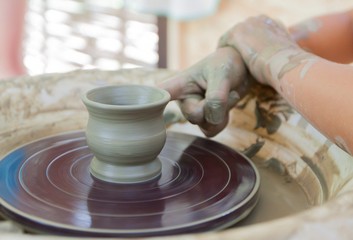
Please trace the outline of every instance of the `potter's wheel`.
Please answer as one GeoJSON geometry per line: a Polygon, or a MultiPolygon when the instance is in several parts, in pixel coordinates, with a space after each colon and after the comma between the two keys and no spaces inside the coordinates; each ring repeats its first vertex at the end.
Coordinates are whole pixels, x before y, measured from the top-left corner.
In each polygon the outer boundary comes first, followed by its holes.
{"type": "Polygon", "coordinates": [[[89,174],[89,164],[93,156],[87,146],[83,132],[71,132],[32,142],[13,151],[0,161],[0,210],[3,215],[19,223],[29,230],[36,232],[78,236],[102,236],[131,237],[150,236],[207,231],[228,227],[247,216],[257,203],[259,183],[259,176],[254,165],[243,156],[226,146],[211,140],[189,135],[169,132],[166,144],[159,157],[162,163],[162,173],[159,178],[146,182],[135,184],[114,184],[95,179],[89,174]]]}

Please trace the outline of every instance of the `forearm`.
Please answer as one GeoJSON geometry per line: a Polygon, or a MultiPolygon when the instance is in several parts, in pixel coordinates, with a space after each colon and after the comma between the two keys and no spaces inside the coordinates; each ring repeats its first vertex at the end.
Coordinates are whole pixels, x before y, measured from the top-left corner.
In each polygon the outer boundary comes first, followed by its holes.
{"type": "Polygon", "coordinates": [[[304,49],[328,60],[340,63],[348,63],[353,62],[353,11],[348,11],[346,12],[342,12],[316,17],[302,22],[289,28],[290,33],[299,45],[304,49]]]}
{"type": "Polygon", "coordinates": [[[353,116],[353,99],[352,95],[353,83],[353,70],[352,66],[334,63],[321,58],[314,60],[309,58],[309,61],[303,61],[295,67],[283,75],[274,86],[284,98],[320,131],[330,139],[351,154],[353,153],[353,128],[352,124],[353,116]]]}

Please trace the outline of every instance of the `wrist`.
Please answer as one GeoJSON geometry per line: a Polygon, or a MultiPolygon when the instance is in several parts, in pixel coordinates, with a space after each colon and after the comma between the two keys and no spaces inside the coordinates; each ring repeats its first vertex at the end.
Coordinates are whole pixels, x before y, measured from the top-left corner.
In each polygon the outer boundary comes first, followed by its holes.
{"type": "Polygon", "coordinates": [[[282,47],[268,47],[271,49],[265,49],[258,54],[258,55],[249,65],[254,66],[249,68],[251,72],[253,68],[254,73],[253,73],[259,82],[269,85],[278,90],[280,89],[280,81],[286,73],[302,64],[307,61],[313,59],[317,59],[317,56],[311,54],[296,46],[292,46],[282,47]]]}

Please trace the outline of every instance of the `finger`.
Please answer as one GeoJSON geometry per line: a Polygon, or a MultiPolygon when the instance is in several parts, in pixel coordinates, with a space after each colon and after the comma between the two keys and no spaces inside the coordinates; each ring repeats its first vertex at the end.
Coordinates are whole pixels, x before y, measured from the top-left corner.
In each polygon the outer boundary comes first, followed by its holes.
{"type": "Polygon", "coordinates": [[[188,77],[185,75],[181,74],[172,77],[158,84],[158,88],[159,87],[169,92],[171,96],[171,100],[177,100],[184,92],[184,90],[188,81],[188,77]]]}
{"type": "Polygon", "coordinates": [[[235,106],[240,99],[241,98],[239,93],[238,92],[233,90],[233,91],[230,92],[228,97],[227,108],[227,112],[235,106]]]}
{"type": "Polygon", "coordinates": [[[199,124],[199,126],[202,132],[208,137],[212,137],[216,135],[224,129],[227,125],[229,120],[229,116],[228,114],[229,110],[233,108],[240,99],[240,98],[239,94],[235,91],[231,91],[229,94],[227,106],[227,111],[225,116],[222,122],[218,124],[212,124],[206,121],[206,120],[199,124]]]}
{"type": "Polygon", "coordinates": [[[248,74],[246,78],[244,78],[244,80],[240,82],[241,83],[237,86],[236,87],[233,94],[238,95],[233,97],[237,98],[239,98],[234,100],[237,102],[245,96],[255,84],[256,80],[253,75],[248,74]]]}
{"type": "MultiPolygon", "coordinates": [[[[198,125],[204,134],[208,137],[212,137],[214,136],[224,129],[228,122],[228,113],[225,117],[221,123],[215,124],[209,123],[205,118],[203,109],[204,109],[205,100],[198,96],[200,98],[188,98],[182,101],[180,105],[182,111],[185,117],[190,123],[198,125]]],[[[231,91],[228,98],[227,108],[227,112],[236,105],[240,98],[238,93],[235,91],[231,91]]]]}
{"type": "Polygon", "coordinates": [[[206,121],[212,124],[219,124],[223,122],[227,110],[228,100],[230,88],[230,81],[224,79],[218,78],[219,79],[214,79],[208,82],[205,98],[205,117],[206,121]]]}
{"type": "Polygon", "coordinates": [[[227,125],[229,120],[228,115],[224,118],[224,121],[219,124],[214,125],[207,122],[206,121],[200,124],[199,125],[200,130],[205,134],[205,136],[209,137],[213,137],[215,136],[223,130],[227,125]]]}
{"type": "Polygon", "coordinates": [[[204,109],[203,111],[205,101],[204,100],[200,95],[188,95],[188,97],[184,99],[179,101],[180,103],[180,108],[185,117],[190,123],[200,125],[203,121],[204,123],[204,109]]]}
{"type": "Polygon", "coordinates": [[[228,46],[229,33],[228,32],[223,35],[221,37],[218,42],[217,47],[218,48],[220,48],[228,46]]]}

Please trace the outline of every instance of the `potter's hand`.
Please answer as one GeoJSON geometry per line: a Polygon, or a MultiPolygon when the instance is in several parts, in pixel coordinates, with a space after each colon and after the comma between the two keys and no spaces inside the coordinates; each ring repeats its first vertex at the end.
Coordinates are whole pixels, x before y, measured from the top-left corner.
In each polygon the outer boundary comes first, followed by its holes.
{"type": "Polygon", "coordinates": [[[250,81],[246,79],[247,71],[239,53],[230,47],[218,48],[214,53],[213,53],[193,66],[162,83],[160,86],[168,91],[171,95],[172,100],[179,100],[181,109],[187,120],[194,124],[198,125],[206,136],[211,137],[220,132],[226,125],[228,121],[228,112],[245,93],[250,81]]]}
{"type": "Polygon", "coordinates": [[[219,47],[230,46],[238,50],[252,75],[261,83],[270,85],[274,87],[274,81],[280,79],[283,74],[290,69],[290,64],[300,61],[304,58],[308,57],[308,53],[301,49],[293,39],[285,27],[280,23],[272,19],[265,16],[259,16],[250,18],[243,22],[236,25],[223,35],[219,41],[219,47]]]}

